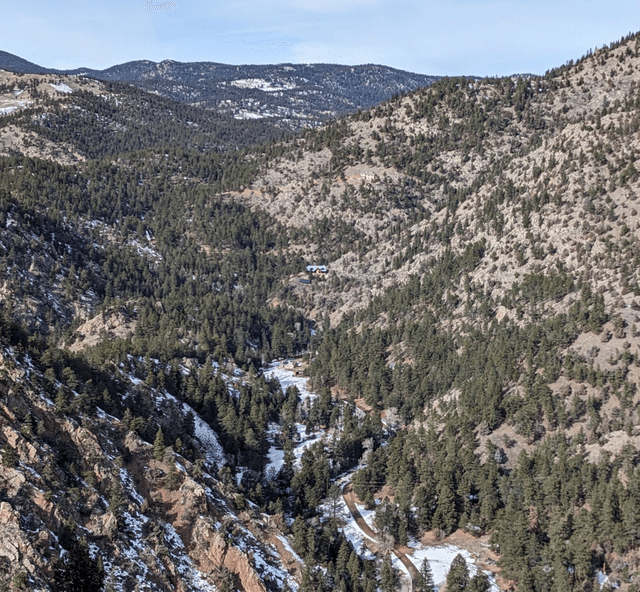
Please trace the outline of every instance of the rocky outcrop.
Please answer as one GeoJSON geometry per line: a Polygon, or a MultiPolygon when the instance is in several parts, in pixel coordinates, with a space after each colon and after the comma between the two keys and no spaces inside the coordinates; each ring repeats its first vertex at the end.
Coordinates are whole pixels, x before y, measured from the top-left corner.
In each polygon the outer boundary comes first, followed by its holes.
{"type": "Polygon", "coordinates": [[[129,318],[129,316],[120,310],[109,309],[104,311],[80,325],[75,332],[76,340],[70,345],[69,350],[76,352],[94,346],[106,340],[121,339],[126,339],[134,334],[136,321],[129,318]]]}
{"type": "MultiPolygon", "coordinates": [[[[254,537],[232,510],[231,495],[221,482],[167,446],[163,459],[154,458],[154,446],[126,427],[124,422],[100,410],[90,415],[80,413],[66,414],[33,386],[47,383],[42,374],[8,350],[3,348],[0,369],[3,380],[0,384],[0,447],[3,451],[0,466],[0,587],[16,578],[31,590],[50,592],[54,574],[66,570],[73,545],[86,544],[93,558],[101,557],[105,580],[114,590],[127,590],[143,583],[152,591],[214,592],[213,584],[232,579],[240,589],[250,592],[276,591],[290,575],[281,556],[273,551],[266,542],[254,537]],[[265,574],[255,569],[258,561],[265,574]],[[219,518],[225,525],[221,532],[219,518]]],[[[178,415],[185,412],[180,405],[161,405],[162,395],[147,386],[127,383],[128,390],[156,425],[184,421],[178,415]]],[[[190,446],[198,446],[198,440],[185,438],[190,446]]],[[[205,450],[196,450],[196,456],[205,456],[205,450]]]]}
{"type": "Polygon", "coordinates": [[[251,564],[249,555],[237,548],[229,545],[224,535],[217,530],[210,518],[200,516],[197,520],[192,532],[192,556],[202,572],[209,573],[221,567],[226,568],[237,576],[239,582],[245,592],[266,592],[265,586],[251,564]]]}
{"type": "Polygon", "coordinates": [[[49,590],[40,574],[46,569],[47,561],[42,552],[47,549],[51,540],[48,532],[42,531],[34,537],[38,550],[21,527],[21,514],[7,502],[0,502],[0,574],[7,573],[13,576],[20,573],[27,574],[29,589],[36,591],[49,590]]]}

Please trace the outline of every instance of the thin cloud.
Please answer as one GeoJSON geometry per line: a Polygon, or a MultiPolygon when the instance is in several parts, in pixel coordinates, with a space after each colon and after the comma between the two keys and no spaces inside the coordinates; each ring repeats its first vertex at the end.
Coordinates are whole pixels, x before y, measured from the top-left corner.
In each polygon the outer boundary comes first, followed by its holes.
{"type": "Polygon", "coordinates": [[[541,73],[593,48],[617,39],[638,27],[640,20],[640,3],[623,0],[611,0],[606,4],[596,0],[537,0],[450,0],[446,2],[431,0],[323,0],[235,0],[214,4],[200,0],[31,0],[28,5],[16,2],[6,3],[0,23],[1,48],[44,66],[66,68],[83,66],[101,68],[136,59],[227,62],[232,64],[282,62],[378,63],[425,74],[456,74],[499,75],[517,72],[541,73]],[[175,9],[156,12],[145,9],[145,1],[157,6],[167,2],[176,3],[175,9]]]}

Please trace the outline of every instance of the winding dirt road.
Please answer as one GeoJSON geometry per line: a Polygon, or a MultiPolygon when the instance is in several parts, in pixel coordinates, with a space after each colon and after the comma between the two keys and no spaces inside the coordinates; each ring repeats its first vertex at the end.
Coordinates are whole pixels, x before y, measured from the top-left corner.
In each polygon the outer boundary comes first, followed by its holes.
{"type": "MultiPolygon", "coordinates": [[[[377,535],[367,523],[357,508],[356,501],[356,497],[352,489],[351,483],[347,483],[343,489],[343,498],[353,518],[361,530],[369,537],[380,545],[377,535]]],[[[415,582],[419,575],[419,571],[405,553],[397,547],[392,548],[393,554],[399,559],[408,570],[411,576],[412,583],[412,587],[415,587],[415,582]]]]}

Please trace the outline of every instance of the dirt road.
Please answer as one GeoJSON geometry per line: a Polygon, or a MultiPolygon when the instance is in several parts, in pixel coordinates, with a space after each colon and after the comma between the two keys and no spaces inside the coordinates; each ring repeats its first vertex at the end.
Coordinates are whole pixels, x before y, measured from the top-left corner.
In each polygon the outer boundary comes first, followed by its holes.
{"type": "MultiPolygon", "coordinates": [[[[360,529],[369,537],[380,544],[378,537],[374,530],[369,526],[357,508],[356,501],[356,497],[352,490],[352,485],[349,483],[343,487],[343,497],[352,516],[360,529]]],[[[396,547],[391,552],[400,560],[410,573],[413,587],[419,574],[418,570],[406,554],[400,549],[396,547]]]]}

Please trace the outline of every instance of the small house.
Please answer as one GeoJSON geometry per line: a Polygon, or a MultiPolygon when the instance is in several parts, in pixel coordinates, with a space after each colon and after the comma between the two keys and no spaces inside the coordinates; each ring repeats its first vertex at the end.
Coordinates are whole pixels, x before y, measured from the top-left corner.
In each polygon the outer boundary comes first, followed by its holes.
{"type": "Polygon", "coordinates": [[[328,271],[326,266],[322,265],[309,265],[306,267],[306,271],[311,274],[315,274],[319,273],[326,274],[328,271]]]}

